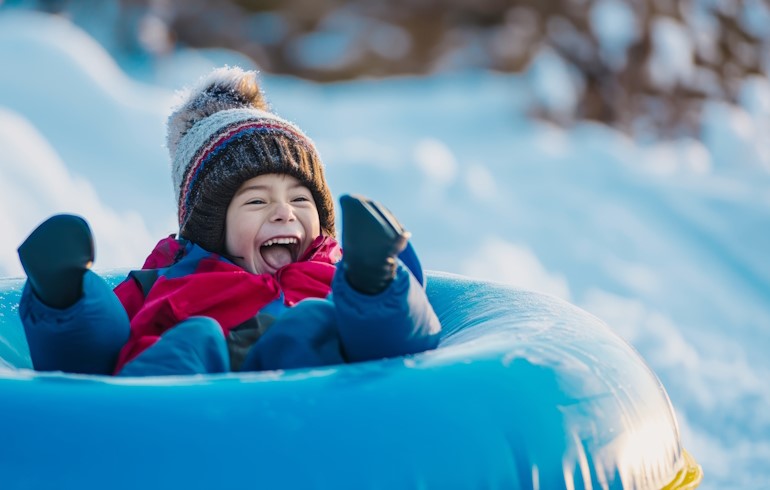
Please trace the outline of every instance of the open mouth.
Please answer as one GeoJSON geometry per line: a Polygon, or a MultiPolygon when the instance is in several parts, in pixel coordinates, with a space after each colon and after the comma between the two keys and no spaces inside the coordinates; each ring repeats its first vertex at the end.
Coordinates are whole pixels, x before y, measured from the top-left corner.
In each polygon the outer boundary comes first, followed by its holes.
{"type": "Polygon", "coordinates": [[[264,242],[260,247],[260,253],[265,263],[272,268],[276,270],[297,260],[299,253],[299,239],[295,237],[274,237],[264,242]]]}

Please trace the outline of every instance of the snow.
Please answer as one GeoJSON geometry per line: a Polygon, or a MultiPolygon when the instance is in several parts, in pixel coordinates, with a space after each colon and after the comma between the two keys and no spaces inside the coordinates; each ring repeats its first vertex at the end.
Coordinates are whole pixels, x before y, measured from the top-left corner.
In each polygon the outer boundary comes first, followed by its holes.
{"type": "Polygon", "coordinates": [[[0,268],[6,274],[21,275],[21,269],[17,259],[8,253],[16,248],[30,232],[30,225],[41,222],[50,215],[52,209],[87,216],[95,236],[99,262],[110,264],[143,262],[146,252],[138,250],[136,246],[151,247],[156,241],[147,229],[144,222],[135,210],[128,209],[118,212],[106,205],[99,197],[91,182],[81,177],[72,175],[54,150],[29,122],[20,115],[0,107],[0,147],[4,148],[0,156],[0,226],[4,231],[0,239],[3,252],[0,256],[0,268]]]}
{"type": "MultiPolygon", "coordinates": [[[[0,17],[0,66],[13,67],[3,71],[1,104],[7,109],[23,115],[43,136],[75,175],[86,176],[99,182],[100,191],[109,194],[113,208],[136,209],[145,216],[171,211],[173,207],[162,140],[147,139],[148,130],[160,135],[171,98],[169,92],[135,82],[122,72],[102,48],[63,19],[9,13],[0,17]]],[[[155,227],[148,222],[154,235],[166,229],[167,221],[155,227]]]]}
{"type": "Polygon", "coordinates": [[[688,86],[694,78],[695,69],[694,62],[694,47],[685,26],[673,18],[667,17],[658,17],[654,20],[652,32],[653,46],[653,55],[648,68],[648,72],[653,84],[664,89],[672,89],[678,86],[688,86]]]}
{"type": "MultiPolygon", "coordinates": [[[[413,233],[413,240],[426,268],[475,276],[559,296],[603,319],[637,348],[666,387],[680,422],[684,445],[706,469],[702,488],[757,488],[770,481],[770,359],[770,260],[770,149],[766,140],[770,110],[767,81],[747,79],[739,105],[710,102],[703,114],[704,129],[700,138],[639,143],[606,126],[585,122],[568,131],[527,117],[530,97],[541,97],[556,114],[568,114],[582,89],[569,68],[552,53],[544,52],[524,76],[474,72],[320,85],[286,77],[262,76],[267,96],[279,115],[297,123],[317,142],[333,193],[356,192],[383,201],[413,233]]],[[[151,69],[137,65],[136,73],[124,73],[96,41],[63,19],[40,14],[0,12],[0,180],[0,276],[21,276],[15,248],[42,219],[57,212],[72,212],[86,216],[95,231],[98,269],[138,266],[154,241],[176,231],[175,209],[163,126],[176,90],[225,62],[246,61],[231,52],[176,52],[151,69]]],[[[682,26],[670,19],[658,21],[654,72],[661,83],[687,82],[691,76],[693,47],[681,33],[682,26]]]]}
{"type": "Polygon", "coordinates": [[[600,0],[593,4],[590,11],[590,18],[592,30],[597,38],[599,44],[603,50],[603,56],[610,66],[617,70],[624,68],[626,61],[626,53],[628,49],[640,36],[638,23],[629,3],[613,0],[600,0]]]}
{"type": "Polygon", "coordinates": [[[538,260],[536,255],[528,247],[503,241],[497,237],[491,236],[479,241],[479,253],[463,260],[460,265],[460,273],[474,277],[482,277],[488,280],[505,283],[522,288],[534,290],[569,300],[570,296],[569,288],[566,279],[561,275],[549,273],[538,260]]]}
{"type": "Polygon", "coordinates": [[[546,48],[541,50],[537,57],[533,60],[528,69],[528,73],[531,78],[530,84],[533,89],[533,95],[552,113],[563,118],[570,114],[574,113],[579,101],[580,92],[583,88],[579,78],[573,75],[571,67],[560,57],[550,49],[546,48]]]}
{"type": "Polygon", "coordinates": [[[741,13],[742,21],[748,32],[756,37],[766,39],[770,28],[770,8],[766,3],[759,0],[745,0],[741,13]]]}
{"type": "Polygon", "coordinates": [[[414,158],[418,167],[424,174],[427,179],[431,181],[434,185],[443,187],[451,185],[455,181],[458,171],[458,165],[450,148],[440,140],[432,138],[426,138],[417,143],[414,150],[414,158]]]}

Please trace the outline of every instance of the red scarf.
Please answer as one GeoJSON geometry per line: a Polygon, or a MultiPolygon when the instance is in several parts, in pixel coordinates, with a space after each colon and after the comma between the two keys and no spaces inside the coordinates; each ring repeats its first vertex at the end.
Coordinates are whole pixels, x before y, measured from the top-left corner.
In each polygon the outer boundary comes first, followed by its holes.
{"type": "Polygon", "coordinates": [[[157,341],[162,333],[192,316],[204,316],[212,318],[220,324],[225,336],[235,327],[254,316],[268,304],[283,296],[284,305],[289,307],[306,298],[326,298],[331,291],[331,282],[336,270],[335,264],[341,257],[341,251],[336,239],[329,237],[318,237],[298,261],[287,265],[277,271],[275,275],[250,273],[216,254],[205,252],[194,244],[169,237],[160,241],[145,262],[144,269],[164,267],[145,298],[137,282],[130,277],[114,289],[131,319],[131,333],[128,341],[120,353],[115,372],[119,372],[124,365],[157,341]],[[179,268],[189,269],[193,272],[179,275],[179,268]]]}

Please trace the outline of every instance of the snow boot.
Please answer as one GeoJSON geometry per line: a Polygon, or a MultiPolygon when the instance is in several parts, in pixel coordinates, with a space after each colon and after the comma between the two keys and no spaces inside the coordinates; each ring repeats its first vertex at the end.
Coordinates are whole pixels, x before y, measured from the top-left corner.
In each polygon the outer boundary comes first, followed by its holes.
{"type": "Polygon", "coordinates": [[[94,260],[94,244],[90,228],[83,218],[72,215],[61,214],[53,216],[38,226],[18,248],[18,252],[22,266],[27,275],[30,287],[37,297],[46,305],[53,308],[64,309],[76,303],[82,296],[83,276],[94,260]]]}
{"type": "Polygon", "coordinates": [[[375,295],[385,290],[395,277],[397,265],[397,256],[404,250],[411,235],[385,207],[378,203],[360,196],[342,195],[340,199],[343,220],[342,231],[342,247],[343,251],[342,266],[347,282],[356,290],[364,294],[375,295]]]}

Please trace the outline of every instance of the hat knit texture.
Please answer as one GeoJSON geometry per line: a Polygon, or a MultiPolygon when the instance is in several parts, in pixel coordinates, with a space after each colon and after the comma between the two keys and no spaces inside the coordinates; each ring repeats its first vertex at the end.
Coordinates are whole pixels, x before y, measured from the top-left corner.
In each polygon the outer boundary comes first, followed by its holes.
{"type": "Polygon", "coordinates": [[[260,175],[273,173],[292,175],[311,191],[318,211],[322,232],[333,237],[335,233],[333,200],[324,176],[323,165],[312,141],[295,125],[270,112],[257,82],[256,73],[235,67],[223,67],[215,70],[194,88],[186,93],[181,104],[169,117],[167,127],[167,144],[172,164],[172,179],[177,199],[180,236],[195,242],[208,251],[225,254],[225,228],[227,208],[235,193],[244,182],[260,175]]]}

